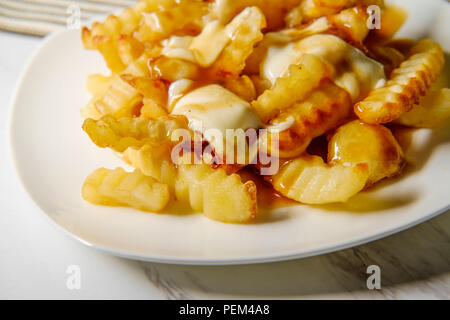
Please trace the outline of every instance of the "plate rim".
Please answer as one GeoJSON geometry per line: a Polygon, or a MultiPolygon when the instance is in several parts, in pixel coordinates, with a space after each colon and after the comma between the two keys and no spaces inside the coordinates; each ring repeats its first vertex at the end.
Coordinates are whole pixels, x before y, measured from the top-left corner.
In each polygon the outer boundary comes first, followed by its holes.
{"type": "Polygon", "coordinates": [[[336,243],[332,245],[320,246],[316,248],[302,251],[299,248],[296,252],[279,254],[249,256],[241,258],[178,258],[175,256],[162,256],[147,254],[134,253],[86,240],[68,230],[51,217],[35,198],[27,186],[18,166],[16,150],[18,146],[14,146],[14,125],[16,121],[17,102],[30,68],[46,45],[62,34],[68,32],[74,32],[74,30],[62,29],[50,34],[43,38],[42,42],[36,47],[22,69],[15,85],[9,105],[9,112],[6,131],[8,143],[9,157],[12,162],[13,170],[19,181],[20,186],[31,201],[34,207],[48,218],[57,229],[61,230],[71,238],[87,246],[118,257],[142,261],[170,264],[181,265],[216,266],[254,264],[285,261],[311,257],[359,246],[394,234],[408,229],[444,213],[450,209],[450,202],[446,206],[436,211],[430,213],[420,218],[407,223],[395,226],[383,232],[375,232],[355,240],[349,240],[336,243]]]}

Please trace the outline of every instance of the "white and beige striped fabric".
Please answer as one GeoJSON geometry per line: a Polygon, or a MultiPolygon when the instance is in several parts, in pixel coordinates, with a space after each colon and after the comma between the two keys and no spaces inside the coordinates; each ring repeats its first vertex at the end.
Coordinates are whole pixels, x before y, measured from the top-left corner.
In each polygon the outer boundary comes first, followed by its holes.
{"type": "Polygon", "coordinates": [[[61,28],[75,28],[96,16],[104,15],[128,7],[134,6],[137,0],[0,0],[0,30],[42,36],[61,28]]]}

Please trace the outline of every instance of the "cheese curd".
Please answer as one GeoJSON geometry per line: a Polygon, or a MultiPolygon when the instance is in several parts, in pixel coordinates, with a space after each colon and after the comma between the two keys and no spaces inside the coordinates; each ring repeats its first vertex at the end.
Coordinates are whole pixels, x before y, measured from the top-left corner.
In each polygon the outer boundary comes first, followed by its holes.
{"type": "Polygon", "coordinates": [[[228,90],[219,85],[213,84],[196,89],[183,96],[175,105],[171,113],[173,115],[184,115],[188,120],[190,129],[204,134],[204,138],[217,150],[223,150],[223,141],[219,141],[216,134],[218,129],[222,137],[226,137],[226,129],[243,129],[244,131],[251,128],[256,129],[263,127],[258,117],[253,111],[249,103],[228,90]]]}
{"type": "Polygon", "coordinates": [[[367,95],[369,91],[384,83],[385,78],[384,68],[382,64],[368,57],[361,51],[335,36],[326,34],[317,34],[305,38],[296,42],[270,47],[261,66],[261,75],[274,84],[277,79],[286,74],[290,65],[298,63],[304,53],[315,55],[320,58],[330,65],[333,72],[333,81],[340,87],[346,90],[351,96],[354,102],[367,95]]]}

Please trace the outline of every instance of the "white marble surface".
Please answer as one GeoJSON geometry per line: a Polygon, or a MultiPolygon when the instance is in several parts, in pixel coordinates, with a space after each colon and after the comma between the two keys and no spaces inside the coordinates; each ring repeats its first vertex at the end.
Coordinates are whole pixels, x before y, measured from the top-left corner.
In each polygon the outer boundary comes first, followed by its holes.
{"type": "Polygon", "coordinates": [[[24,65],[42,39],[0,32],[0,298],[79,299],[168,299],[211,298],[215,299],[268,298],[296,299],[300,298],[361,299],[410,299],[414,298],[445,299],[450,298],[450,215],[447,213],[414,228],[382,240],[356,248],[316,257],[294,261],[259,265],[214,267],[177,266],[135,262],[106,255],[76,242],[57,230],[26,196],[15,176],[9,155],[7,139],[7,127],[10,99],[24,65]],[[380,265],[382,290],[374,291],[366,289],[366,267],[373,264],[380,265]],[[68,290],[66,286],[67,277],[66,270],[69,265],[79,265],[81,270],[81,290],[68,290]]]}

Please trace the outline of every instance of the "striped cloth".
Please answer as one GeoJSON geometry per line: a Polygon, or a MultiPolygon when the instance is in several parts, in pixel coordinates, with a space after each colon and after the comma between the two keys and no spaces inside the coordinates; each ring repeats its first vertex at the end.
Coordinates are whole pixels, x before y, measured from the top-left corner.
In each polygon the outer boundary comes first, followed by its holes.
{"type": "Polygon", "coordinates": [[[2,30],[39,36],[43,36],[58,29],[65,28],[79,28],[82,24],[95,17],[105,15],[122,9],[126,7],[131,7],[135,5],[136,0],[0,0],[0,30],[2,30]]]}

